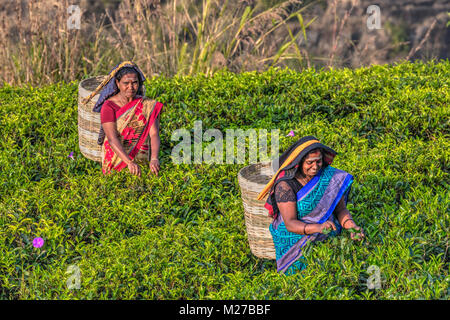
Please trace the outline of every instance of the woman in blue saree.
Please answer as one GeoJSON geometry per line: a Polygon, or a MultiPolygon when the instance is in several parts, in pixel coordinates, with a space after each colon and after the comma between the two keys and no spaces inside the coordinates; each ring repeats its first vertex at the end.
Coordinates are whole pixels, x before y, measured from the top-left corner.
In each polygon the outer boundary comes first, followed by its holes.
{"type": "Polygon", "coordinates": [[[353,180],[353,176],[344,171],[330,166],[337,153],[332,149],[322,144],[314,136],[307,136],[300,139],[281,155],[277,162],[281,165],[271,180],[257,198],[261,199],[269,192],[265,207],[273,218],[270,228],[276,251],[277,270],[281,273],[291,274],[303,270],[306,266],[306,260],[303,253],[307,246],[316,241],[322,241],[331,236],[339,234],[342,228],[347,229],[354,228],[357,232],[351,232],[351,239],[361,240],[364,236],[363,229],[357,226],[346,206],[348,196],[353,180]]]}

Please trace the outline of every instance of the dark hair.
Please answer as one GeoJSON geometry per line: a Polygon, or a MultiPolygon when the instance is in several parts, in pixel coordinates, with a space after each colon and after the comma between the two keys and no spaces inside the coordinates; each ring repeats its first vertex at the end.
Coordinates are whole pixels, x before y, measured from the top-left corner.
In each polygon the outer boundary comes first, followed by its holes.
{"type": "Polygon", "coordinates": [[[128,74],[136,74],[137,77],[139,82],[139,86],[141,86],[142,85],[140,77],[138,73],[134,68],[128,67],[123,67],[116,73],[115,77],[120,83],[120,81],[122,78],[124,76],[128,74]]]}

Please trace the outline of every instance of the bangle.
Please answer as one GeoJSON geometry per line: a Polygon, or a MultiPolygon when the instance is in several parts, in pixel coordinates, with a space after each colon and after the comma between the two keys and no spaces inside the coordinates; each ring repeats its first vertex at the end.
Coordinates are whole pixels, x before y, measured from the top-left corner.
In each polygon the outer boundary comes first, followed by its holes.
{"type": "Polygon", "coordinates": [[[345,223],[350,220],[354,222],[352,218],[349,218],[345,220],[342,224],[342,225],[345,229],[345,223]]]}
{"type": "Polygon", "coordinates": [[[306,235],[307,235],[306,232],[306,226],[309,224],[305,223],[304,224],[303,234],[306,235]]]}
{"type": "Polygon", "coordinates": [[[151,158],[151,162],[153,160],[158,160],[159,162],[159,159],[157,158],[151,158]]]}

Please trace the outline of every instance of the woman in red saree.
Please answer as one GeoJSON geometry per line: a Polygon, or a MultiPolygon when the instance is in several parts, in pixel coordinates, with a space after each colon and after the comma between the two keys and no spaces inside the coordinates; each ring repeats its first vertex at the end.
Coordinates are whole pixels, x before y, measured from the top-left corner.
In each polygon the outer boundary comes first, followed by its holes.
{"type": "Polygon", "coordinates": [[[98,143],[102,145],[102,171],[105,175],[115,171],[120,171],[127,166],[131,174],[141,176],[140,166],[148,161],[151,171],[157,175],[160,169],[158,156],[160,147],[159,128],[159,115],[163,105],[159,102],[144,97],[143,83],[146,79],[134,63],[127,61],[116,66],[98,88],[86,99],[89,99],[99,91],[102,90],[94,110],[101,113],[101,127],[98,143]]]}

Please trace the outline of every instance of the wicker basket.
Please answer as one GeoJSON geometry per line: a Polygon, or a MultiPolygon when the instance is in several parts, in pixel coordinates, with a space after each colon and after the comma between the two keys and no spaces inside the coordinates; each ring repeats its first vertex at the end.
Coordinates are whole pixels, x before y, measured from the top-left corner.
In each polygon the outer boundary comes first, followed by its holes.
{"type": "Polygon", "coordinates": [[[105,76],[97,76],[97,77],[86,79],[80,82],[78,90],[78,125],[79,147],[82,154],[87,158],[96,161],[101,162],[101,145],[97,145],[98,135],[101,124],[100,117],[100,113],[91,111],[99,98],[99,94],[96,95],[85,105],[81,102],[83,98],[89,96],[97,87],[101,83],[105,76]]]}
{"type": "Polygon", "coordinates": [[[274,173],[272,169],[271,162],[259,163],[247,166],[241,169],[238,174],[238,179],[241,190],[248,239],[251,251],[254,255],[260,258],[271,259],[275,259],[275,249],[272,236],[269,230],[269,226],[272,222],[272,218],[268,216],[268,212],[264,205],[267,199],[267,195],[263,200],[255,200],[259,194],[272,177],[274,173]]]}

